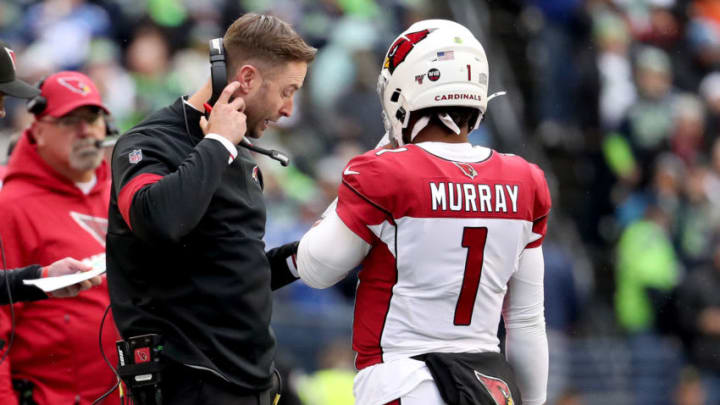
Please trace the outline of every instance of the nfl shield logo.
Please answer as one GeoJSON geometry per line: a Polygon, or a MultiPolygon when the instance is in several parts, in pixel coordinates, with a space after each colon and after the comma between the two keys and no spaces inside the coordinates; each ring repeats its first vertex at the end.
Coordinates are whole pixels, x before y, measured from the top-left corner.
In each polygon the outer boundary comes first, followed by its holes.
{"type": "Polygon", "coordinates": [[[141,149],[137,149],[132,151],[129,153],[129,163],[131,164],[135,164],[141,161],[142,159],[142,151],[141,149]]]}

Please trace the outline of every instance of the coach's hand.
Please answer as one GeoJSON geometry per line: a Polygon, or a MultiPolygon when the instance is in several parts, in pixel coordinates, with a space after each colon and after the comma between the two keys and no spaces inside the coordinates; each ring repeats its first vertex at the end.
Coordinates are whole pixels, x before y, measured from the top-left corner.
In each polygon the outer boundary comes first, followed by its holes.
{"type": "Polygon", "coordinates": [[[208,120],[203,116],[200,120],[200,126],[205,134],[214,133],[219,135],[227,139],[235,145],[239,144],[246,132],[246,115],[244,114],[245,104],[243,98],[237,97],[230,102],[230,97],[240,88],[240,83],[235,80],[225,87],[212,109],[208,120]]]}
{"type": "MultiPolygon", "coordinates": [[[[71,274],[78,272],[84,272],[92,270],[92,266],[69,257],[57,261],[48,266],[47,267],[47,276],[50,277],[61,276],[71,274]]],[[[101,284],[103,279],[99,276],[95,276],[87,280],[56,290],[49,292],[48,295],[54,297],[59,298],[74,297],[80,292],[101,284]]]]}

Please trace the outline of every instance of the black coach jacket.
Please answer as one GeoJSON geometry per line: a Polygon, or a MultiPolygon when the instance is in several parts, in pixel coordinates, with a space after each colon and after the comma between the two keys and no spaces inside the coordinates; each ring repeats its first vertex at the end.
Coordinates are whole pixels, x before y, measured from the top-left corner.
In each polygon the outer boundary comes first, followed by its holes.
{"type": "Polygon", "coordinates": [[[297,243],[266,252],[263,240],[266,217],[261,174],[250,152],[238,147],[238,157],[228,166],[229,152],[219,141],[204,138],[199,123],[201,113],[180,100],[155,113],[120,138],[115,147],[112,159],[112,188],[107,239],[107,274],[114,319],[123,337],[152,333],[163,335],[165,342],[165,354],[170,360],[207,371],[250,392],[270,387],[276,341],[270,328],[271,306],[271,266],[278,276],[272,281],[277,287],[294,279],[287,270],[285,258],[296,250],[297,243]]]}
{"type": "Polygon", "coordinates": [[[41,278],[41,266],[37,265],[32,265],[27,267],[18,269],[8,269],[0,275],[0,305],[4,305],[9,304],[10,300],[7,291],[9,285],[10,292],[13,302],[25,302],[43,299],[48,297],[41,289],[32,285],[25,285],[23,281],[29,279],[36,279],[41,278]]]}

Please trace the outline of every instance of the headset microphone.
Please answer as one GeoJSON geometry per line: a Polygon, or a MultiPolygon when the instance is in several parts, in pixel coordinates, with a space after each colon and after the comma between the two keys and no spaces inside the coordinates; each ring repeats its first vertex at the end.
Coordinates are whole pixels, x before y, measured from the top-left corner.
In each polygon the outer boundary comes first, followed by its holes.
{"type": "MultiPolygon", "coordinates": [[[[216,38],[209,41],[209,54],[211,70],[212,96],[205,105],[206,112],[209,113],[227,84],[227,67],[224,47],[222,38],[216,38]]],[[[262,154],[280,162],[282,166],[287,167],[290,161],[289,157],[285,154],[276,150],[267,149],[251,144],[247,139],[243,138],[239,145],[255,152],[262,154]]]]}
{"type": "Polygon", "coordinates": [[[259,147],[250,143],[247,139],[243,138],[239,145],[253,151],[267,156],[275,160],[279,161],[282,166],[287,167],[290,161],[288,156],[283,153],[276,150],[270,150],[259,147]]]}
{"type": "Polygon", "coordinates": [[[99,149],[110,147],[115,145],[117,141],[117,139],[113,138],[114,139],[110,139],[98,140],[94,141],[94,146],[99,149]]]}

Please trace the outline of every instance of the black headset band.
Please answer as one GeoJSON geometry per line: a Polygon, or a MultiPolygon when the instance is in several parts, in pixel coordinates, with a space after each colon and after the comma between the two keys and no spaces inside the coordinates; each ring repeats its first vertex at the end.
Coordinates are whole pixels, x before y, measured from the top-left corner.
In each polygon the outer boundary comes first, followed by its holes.
{"type": "MultiPolygon", "coordinates": [[[[45,109],[47,105],[47,99],[41,94],[39,94],[27,100],[26,105],[27,111],[35,115],[41,114],[45,109]]],[[[41,90],[48,76],[44,75],[36,84],[36,87],[41,90]]]]}
{"type": "Polygon", "coordinates": [[[216,38],[209,41],[209,47],[211,70],[212,92],[212,96],[208,102],[211,106],[214,105],[222,91],[227,86],[227,71],[226,56],[222,38],[216,38]]]}

